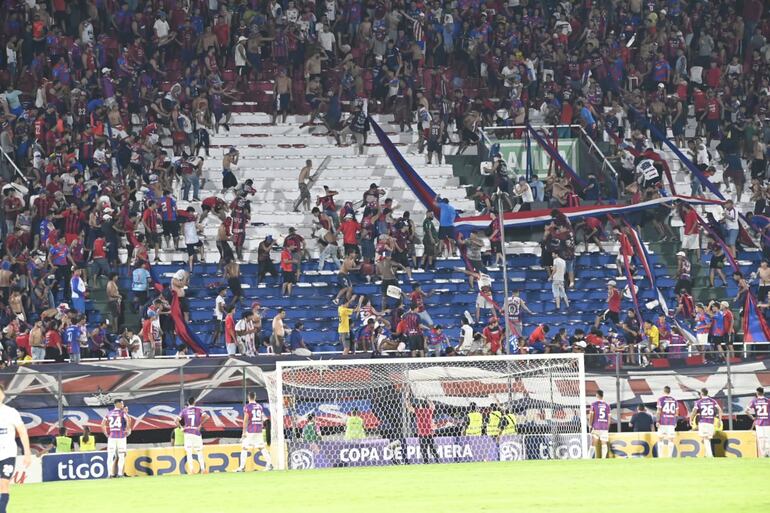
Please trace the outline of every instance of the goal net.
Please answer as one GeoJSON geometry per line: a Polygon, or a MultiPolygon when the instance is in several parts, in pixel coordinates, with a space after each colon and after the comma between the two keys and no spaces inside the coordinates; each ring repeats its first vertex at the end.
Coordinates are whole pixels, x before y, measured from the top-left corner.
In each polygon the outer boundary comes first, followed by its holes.
{"type": "Polygon", "coordinates": [[[276,371],[266,377],[272,419],[272,441],[277,445],[278,468],[298,469],[379,465],[544,459],[572,459],[587,456],[584,367],[583,354],[554,355],[323,361],[297,361],[277,362],[276,371]]]}

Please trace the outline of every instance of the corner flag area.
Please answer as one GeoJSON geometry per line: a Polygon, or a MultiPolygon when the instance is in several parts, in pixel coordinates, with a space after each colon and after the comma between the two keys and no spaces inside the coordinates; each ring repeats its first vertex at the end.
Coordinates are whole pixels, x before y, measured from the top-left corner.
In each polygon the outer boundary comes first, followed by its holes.
{"type": "Polygon", "coordinates": [[[540,511],[573,513],[605,511],[648,512],[651,507],[664,511],[740,511],[744,513],[770,511],[770,495],[766,492],[770,466],[767,460],[721,459],[631,459],[548,461],[348,468],[286,472],[195,475],[47,483],[14,487],[9,509],[16,512],[59,513],[64,510],[76,510],[80,513],[133,513],[145,511],[183,511],[187,513],[228,513],[254,511],[361,513],[416,511],[422,513],[540,511]]]}

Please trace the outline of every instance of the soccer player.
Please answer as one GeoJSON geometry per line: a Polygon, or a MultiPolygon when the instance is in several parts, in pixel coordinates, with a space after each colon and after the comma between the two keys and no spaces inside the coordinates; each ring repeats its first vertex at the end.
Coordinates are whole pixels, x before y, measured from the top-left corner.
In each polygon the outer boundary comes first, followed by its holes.
{"type": "Polygon", "coordinates": [[[756,388],[756,396],[750,403],[747,412],[754,422],[754,426],[756,434],[759,457],[770,457],[770,401],[765,397],[765,393],[762,387],[756,388]]]}
{"type": "Polygon", "coordinates": [[[259,449],[266,464],[266,470],[272,470],[271,458],[265,442],[263,431],[264,426],[265,414],[263,406],[256,402],[256,392],[249,392],[248,397],[248,401],[243,410],[243,420],[242,447],[240,455],[240,465],[236,472],[244,472],[249,449],[255,450],[259,449]]]}
{"type": "Polygon", "coordinates": [[[595,445],[598,445],[596,453],[597,458],[600,453],[602,459],[607,458],[609,447],[609,426],[610,422],[611,408],[609,404],[602,399],[604,394],[602,390],[596,390],[596,401],[592,402],[589,414],[589,424],[591,428],[591,434],[595,445]]]}
{"type": "Polygon", "coordinates": [[[31,454],[28,433],[19,413],[17,410],[4,404],[5,396],[4,387],[0,384],[0,513],[6,513],[9,500],[9,485],[15,469],[15,462],[17,454],[16,435],[18,434],[23,446],[23,466],[29,467],[31,460],[31,454]]]}
{"type": "Polygon", "coordinates": [[[665,394],[658,399],[657,404],[656,420],[658,425],[658,431],[659,439],[662,444],[658,454],[659,457],[667,458],[673,456],[673,451],[677,419],[678,405],[677,400],[670,395],[671,391],[669,386],[665,386],[663,390],[665,394]]]}
{"type": "Polygon", "coordinates": [[[109,477],[123,477],[127,447],[127,438],[130,434],[132,429],[132,423],[126,407],[122,399],[116,398],[114,401],[114,407],[105,417],[102,422],[102,429],[108,440],[107,448],[109,465],[108,470],[109,477]],[[115,474],[112,474],[115,464],[117,458],[117,470],[115,474]]]}
{"type": "Polygon", "coordinates": [[[707,457],[713,457],[711,442],[715,432],[714,425],[716,418],[721,418],[722,414],[722,410],[716,400],[708,396],[708,390],[704,388],[700,391],[701,396],[695,403],[694,407],[691,414],[691,424],[697,420],[698,430],[698,434],[701,439],[707,457]]]}
{"type": "Polygon", "coordinates": [[[200,473],[207,473],[203,455],[203,444],[201,434],[201,426],[209,419],[209,415],[203,412],[201,408],[197,406],[195,397],[190,397],[187,401],[187,407],[182,410],[176,420],[177,426],[184,428],[184,446],[187,457],[187,470],[188,474],[193,474],[193,455],[197,456],[200,466],[200,473]]]}

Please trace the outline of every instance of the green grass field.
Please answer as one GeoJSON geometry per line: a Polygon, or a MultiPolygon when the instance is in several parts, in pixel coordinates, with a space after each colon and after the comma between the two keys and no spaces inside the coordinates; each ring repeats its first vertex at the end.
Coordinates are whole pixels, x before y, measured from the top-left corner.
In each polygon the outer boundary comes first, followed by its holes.
{"type": "Polygon", "coordinates": [[[541,513],[563,512],[568,513],[615,511],[626,513],[657,511],[738,511],[742,513],[770,511],[770,460],[720,459],[710,460],[613,459],[602,461],[528,461],[524,462],[354,468],[283,472],[130,478],[111,480],[48,483],[13,487],[9,511],[15,513],[104,513],[176,512],[185,513],[237,513],[241,512],[320,513],[455,513],[537,511],[541,513]]]}

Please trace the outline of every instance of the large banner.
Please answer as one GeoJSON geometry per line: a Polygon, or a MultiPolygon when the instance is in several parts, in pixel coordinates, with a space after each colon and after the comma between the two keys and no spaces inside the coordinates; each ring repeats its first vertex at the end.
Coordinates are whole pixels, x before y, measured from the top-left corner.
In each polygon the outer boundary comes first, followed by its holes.
{"type": "MultiPolygon", "coordinates": [[[[86,480],[107,478],[109,462],[106,451],[96,451],[46,455],[42,457],[42,481],[86,480]]],[[[166,448],[153,448],[129,449],[126,456],[125,473],[129,476],[146,476],[187,474],[186,455],[183,447],[170,447],[166,448]]],[[[241,446],[237,444],[224,444],[220,445],[205,445],[203,451],[207,472],[233,472],[239,467],[241,446]]],[[[246,471],[265,470],[266,464],[259,452],[248,451],[246,471]]],[[[32,472],[28,470],[26,482],[39,482],[41,478],[35,481],[34,466],[32,472]]],[[[197,460],[194,464],[194,471],[198,472],[199,468],[197,460]]],[[[40,459],[38,459],[38,469],[40,465],[40,459]]]]}
{"type": "MultiPolygon", "coordinates": [[[[494,461],[509,461],[535,459],[577,459],[582,457],[582,446],[579,434],[550,435],[518,435],[498,437],[480,436],[436,436],[432,438],[440,463],[452,463],[494,461]]],[[[407,463],[420,463],[424,461],[423,450],[428,451],[428,460],[435,462],[432,454],[427,448],[429,443],[424,439],[422,445],[418,438],[409,437],[402,439],[371,439],[354,441],[334,440],[311,442],[288,442],[288,467],[292,469],[374,466],[407,463]]]]}
{"type": "MultiPolygon", "coordinates": [[[[654,414],[654,407],[665,386],[671,387],[671,395],[689,407],[698,397],[698,391],[702,388],[706,388],[710,395],[720,402],[724,411],[728,412],[727,401],[728,377],[726,365],[691,368],[650,370],[632,369],[624,370],[620,377],[619,396],[616,377],[610,374],[586,373],[586,395],[592,398],[598,388],[604,391],[604,399],[616,408],[620,405],[623,421],[628,420],[639,403],[644,403],[653,409],[649,412],[654,414]]],[[[733,403],[732,408],[734,414],[742,414],[755,394],[756,388],[770,383],[770,360],[730,365],[733,403]]],[[[613,411],[613,423],[616,418],[613,411]]]]}
{"type": "Polygon", "coordinates": [[[42,478],[44,482],[55,481],[100,479],[108,477],[108,461],[106,451],[96,451],[92,452],[79,452],[43,455],[42,460],[42,478]]]}
{"type": "MultiPolygon", "coordinates": [[[[647,458],[658,457],[659,446],[657,433],[616,433],[610,435],[610,449],[613,457],[630,458],[647,458]]],[[[719,431],[711,441],[713,455],[718,457],[739,458],[757,458],[757,446],[755,433],[751,431],[719,431]]],[[[677,432],[675,440],[674,457],[684,458],[693,457],[705,457],[705,452],[696,431],[677,432]]]]}
{"type": "MultiPolygon", "coordinates": [[[[519,175],[525,174],[527,164],[527,145],[525,140],[501,140],[497,141],[500,146],[500,154],[509,169],[519,175]]],[[[531,150],[532,164],[533,172],[544,179],[550,168],[552,159],[542,147],[533,142],[530,146],[531,150]]],[[[578,162],[577,147],[577,139],[558,139],[558,153],[571,168],[576,169],[578,162]]]]}
{"type": "MultiPolygon", "coordinates": [[[[130,403],[129,412],[134,421],[134,431],[161,429],[173,429],[176,425],[175,420],[180,410],[178,404],[156,404],[130,403]]],[[[201,401],[200,406],[209,416],[211,420],[206,423],[205,429],[209,431],[238,430],[242,429],[242,404],[235,402],[228,404],[208,404],[201,401]]],[[[102,432],[101,421],[111,408],[105,406],[100,408],[63,408],[63,424],[67,429],[70,436],[80,435],[85,426],[89,426],[92,432],[102,432]]],[[[57,408],[41,408],[28,411],[20,411],[21,415],[31,436],[53,436],[59,433],[59,413],[57,408]]],[[[268,403],[264,401],[265,411],[269,413],[268,403]]]]}
{"type": "MultiPolygon", "coordinates": [[[[11,368],[0,371],[0,383],[5,385],[10,405],[19,410],[32,437],[57,434],[59,418],[58,397],[60,372],[63,396],[63,423],[71,435],[79,434],[86,425],[97,431],[116,396],[125,400],[135,421],[134,431],[174,428],[181,398],[194,393],[213,420],[204,427],[210,431],[240,429],[242,404],[246,391],[257,391],[259,402],[267,402],[264,373],[274,369],[274,359],[260,358],[217,358],[178,360],[117,360],[71,365],[48,364],[11,368]]],[[[621,369],[618,396],[615,371],[586,373],[587,396],[592,397],[597,388],[605,391],[605,398],[614,408],[620,405],[623,420],[627,420],[637,404],[642,403],[653,406],[667,384],[671,387],[673,396],[688,405],[697,398],[697,390],[705,386],[727,411],[727,370],[725,366],[708,366],[673,369],[621,369]]],[[[367,428],[377,427],[383,416],[382,409],[373,408],[368,400],[351,401],[313,402],[311,409],[294,412],[296,418],[283,421],[301,426],[305,416],[312,411],[321,427],[344,425],[347,408],[355,406],[364,414],[367,428]]],[[[735,364],[731,366],[733,403],[732,409],[735,414],[743,413],[757,386],[770,384],[770,360],[735,364]]],[[[442,405],[437,403],[437,429],[451,428],[455,423],[451,416],[441,416],[442,405]]],[[[542,410],[542,419],[528,419],[528,422],[547,424],[553,412],[542,410]]],[[[472,397],[454,398],[470,403],[472,397]]]]}
{"type": "Polygon", "coordinates": [[[79,364],[47,364],[15,367],[0,371],[0,381],[5,387],[9,405],[19,410],[32,437],[57,434],[59,424],[59,388],[63,405],[63,424],[73,434],[82,432],[84,426],[89,425],[93,431],[99,429],[102,420],[117,397],[125,400],[132,416],[136,420],[135,431],[173,428],[175,417],[179,410],[180,400],[189,395],[196,395],[214,421],[206,427],[211,430],[238,429],[240,411],[246,390],[256,392],[260,401],[267,402],[263,370],[274,368],[274,358],[221,358],[130,360],[109,360],[79,364]]]}
{"type": "MultiPolygon", "coordinates": [[[[126,473],[130,476],[143,476],[187,474],[187,458],[183,447],[169,447],[128,450],[126,464],[126,473]]],[[[205,445],[203,450],[206,467],[209,473],[220,472],[233,472],[239,468],[241,446],[237,444],[228,444],[224,445],[205,445]]],[[[265,470],[266,464],[260,452],[248,451],[246,471],[265,470]]],[[[200,471],[197,459],[194,463],[194,472],[200,471]]]]}

